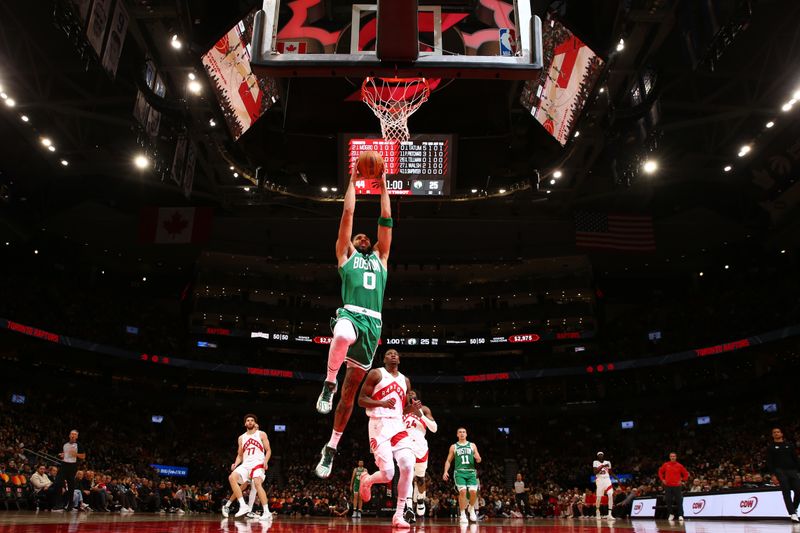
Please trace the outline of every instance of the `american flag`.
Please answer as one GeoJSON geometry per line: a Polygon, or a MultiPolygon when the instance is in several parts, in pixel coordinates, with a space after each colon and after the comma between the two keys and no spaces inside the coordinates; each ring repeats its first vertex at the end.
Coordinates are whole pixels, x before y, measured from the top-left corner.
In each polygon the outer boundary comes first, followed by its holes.
{"type": "Polygon", "coordinates": [[[577,212],[575,216],[575,227],[576,243],[577,247],[641,252],[655,251],[655,243],[652,220],[651,216],[610,214],[587,212],[577,212]]]}

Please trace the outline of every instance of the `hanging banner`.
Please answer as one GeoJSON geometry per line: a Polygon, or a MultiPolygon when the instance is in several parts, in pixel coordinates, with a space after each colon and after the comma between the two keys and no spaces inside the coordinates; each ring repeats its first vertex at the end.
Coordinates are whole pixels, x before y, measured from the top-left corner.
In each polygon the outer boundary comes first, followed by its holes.
{"type": "Polygon", "coordinates": [[[196,147],[193,143],[189,143],[186,158],[186,166],[183,181],[183,191],[186,198],[190,197],[193,189],[193,185],[196,163],[196,147]]]}
{"type": "Polygon", "coordinates": [[[111,14],[111,10],[112,0],[95,0],[91,12],[86,32],[87,40],[95,51],[98,57],[102,57],[102,49],[111,14]]]}
{"type": "Polygon", "coordinates": [[[127,33],[129,21],[129,16],[122,0],[118,0],[116,4],[113,16],[111,19],[111,25],[103,54],[102,65],[104,69],[108,72],[112,79],[115,78],[123,46],[127,33]]]}
{"type": "Polygon", "coordinates": [[[178,138],[170,175],[173,181],[179,186],[181,185],[183,180],[186,160],[187,146],[187,137],[182,134],[178,138]]]}

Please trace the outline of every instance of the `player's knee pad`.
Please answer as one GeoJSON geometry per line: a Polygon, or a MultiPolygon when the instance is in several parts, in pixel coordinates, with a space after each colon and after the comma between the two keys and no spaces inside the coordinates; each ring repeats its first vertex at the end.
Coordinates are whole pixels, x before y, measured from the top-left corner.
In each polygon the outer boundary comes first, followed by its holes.
{"type": "Polygon", "coordinates": [[[353,325],[349,320],[341,319],[336,322],[333,331],[333,342],[340,342],[345,343],[348,345],[353,344],[357,338],[357,334],[353,325]]]}

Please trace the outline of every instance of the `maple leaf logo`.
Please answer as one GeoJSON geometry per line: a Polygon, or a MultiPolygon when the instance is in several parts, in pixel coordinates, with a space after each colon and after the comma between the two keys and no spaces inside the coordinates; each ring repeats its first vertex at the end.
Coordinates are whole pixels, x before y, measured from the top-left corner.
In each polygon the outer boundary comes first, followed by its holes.
{"type": "Polygon", "coordinates": [[[174,238],[178,235],[182,233],[184,229],[188,226],[188,220],[181,216],[180,212],[175,211],[169,219],[163,222],[163,226],[166,231],[174,238]]]}
{"type": "Polygon", "coordinates": [[[294,44],[290,44],[285,48],[287,52],[294,52],[297,48],[294,44]]]}

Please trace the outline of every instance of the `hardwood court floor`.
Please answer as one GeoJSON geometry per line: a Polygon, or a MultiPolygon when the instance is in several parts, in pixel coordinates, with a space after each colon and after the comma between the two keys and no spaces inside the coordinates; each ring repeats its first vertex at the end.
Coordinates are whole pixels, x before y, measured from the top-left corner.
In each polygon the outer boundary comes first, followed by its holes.
{"type": "MultiPolygon", "coordinates": [[[[86,532],[161,533],[346,533],[391,532],[392,528],[388,519],[365,518],[356,520],[345,518],[338,519],[277,517],[271,524],[252,520],[223,519],[220,515],[187,515],[179,516],[142,513],[127,515],[101,513],[77,514],[0,511],[0,533],[82,533],[86,532]]],[[[795,527],[788,521],[690,521],[683,524],[651,520],[619,520],[611,523],[586,520],[505,519],[484,521],[477,524],[463,525],[445,520],[429,520],[418,523],[412,530],[421,533],[637,533],[683,532],[697,533],[800,533],[800,527],[795,527]]]]}

